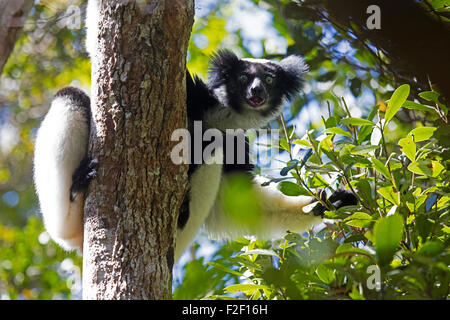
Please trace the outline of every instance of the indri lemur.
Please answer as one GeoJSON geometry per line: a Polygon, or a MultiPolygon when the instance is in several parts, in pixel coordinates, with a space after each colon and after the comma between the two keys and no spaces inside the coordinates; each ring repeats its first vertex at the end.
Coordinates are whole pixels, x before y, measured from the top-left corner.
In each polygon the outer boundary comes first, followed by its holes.
{"type": "MultiPolygon", "coordinates": [[[[225,163],[227,148],[218,148],[213,155],[217,163],[189,164],[189,190],[180,211],[175,252],[176,261],[194,238],[200,228],[204,226],[209,234],[217,238],[232,238],[245,235],[255,235],[266,238],[281,237],[288,231],[303,231],[320,222],[325,208],[319,204],[309,214],[302,211],[305,206],[317,201],[314,197],[302,196],[293,197],[285,195],[278,190],[274,182],[265,187],[261,185],[266,179],[252,174],[253,165],[249,161],[247,145],[244,163],[225,163]],[[261,212],[258,228],[239,223],[229,217],[222,205],[222,190],[226,176],[235,172],[245,172],[256,197],[247,200],[258,202],[261,212]]],[[[90,99],[83,91],[67,86],[56,94],[49,110],[38,131],[35,148],[34,167],[34,178],[46,229],[54,240],[67,250],[83,248],[83,225],[84,193],[89,183],[96,175],[97,161],[91,160],[87,152],[91,118],[90,99]]],[[[206,84],[195,76],[193,80],[187,71],[186,77],[188,125],[191,130],[194,121],[202,121],[203,130],[214,127],[225,133],[226,129],[249,129],[262,127],[280,114],[284,99],[291,99],[302,87],[307,66],[301,57],[292,55],[280,61],[257,59],[240,59],[230,51],[222,50],[212,57],[206,84]]],[[[356,203],[356,199],[349,193],[337,192],[328,199],[337,207],[356,203]]],[[[88,42],[91,31],[88,23],[88,42]]]]}

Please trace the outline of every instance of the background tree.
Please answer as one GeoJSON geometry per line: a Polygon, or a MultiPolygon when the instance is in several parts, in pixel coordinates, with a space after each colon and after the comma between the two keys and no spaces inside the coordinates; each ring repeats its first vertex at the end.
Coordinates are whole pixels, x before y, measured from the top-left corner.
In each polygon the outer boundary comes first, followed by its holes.
{"type": "Polygon", "coordinates": [[[8,58],[14,47],[15,43],[21,32],[26,19],[33,5],[33,0],[27,0],[11,1],[5,0],[0,3],[0,32],[3,36],[0,40],[0,74],[8,58]]]}

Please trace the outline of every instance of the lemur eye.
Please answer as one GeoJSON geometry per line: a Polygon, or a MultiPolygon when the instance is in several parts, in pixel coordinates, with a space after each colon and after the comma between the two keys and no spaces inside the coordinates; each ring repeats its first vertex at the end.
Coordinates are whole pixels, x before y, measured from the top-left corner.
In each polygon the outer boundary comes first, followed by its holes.
{"type": "Polygon", "coordinates": [[[267,84],[272,84],[274,80],[273,77],[270,76],[266,76],[265,80],[267,84]]]}
{"type": "Polygon", "coordinates": [[[246,83],[248,79],[248,77],[244,74],[243,74],[239,76],[239,81],[242,83],[246,83]]]}

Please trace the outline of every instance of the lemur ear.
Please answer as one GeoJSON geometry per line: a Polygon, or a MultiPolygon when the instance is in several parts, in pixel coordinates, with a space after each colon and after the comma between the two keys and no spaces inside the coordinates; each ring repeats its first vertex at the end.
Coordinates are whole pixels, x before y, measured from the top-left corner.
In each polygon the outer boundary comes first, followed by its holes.
{"type": "Polygon", "coordinates": [[[230,76],[233,71],[237,69],[240,64],[240,59],[232,52],[228,50],[220,50],[213,55],[210,61],[208,76],[208,83],[214,88],[223,85],[230,76]]]}
{"type": "Polygon", "coordinates": [[[287,99],[291,99],[303,86],[304,80],[304,74],[308,71],[308,67],[303,58],[297,55],[290,55],[279,62],[281,67],[282,67],[284,80],[283,83],[283,88],[285,95],[287,99]]]}

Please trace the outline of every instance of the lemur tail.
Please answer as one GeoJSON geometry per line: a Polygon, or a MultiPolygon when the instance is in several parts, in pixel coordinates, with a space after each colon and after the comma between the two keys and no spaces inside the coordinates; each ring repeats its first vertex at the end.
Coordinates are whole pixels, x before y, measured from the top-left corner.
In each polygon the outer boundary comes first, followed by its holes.
{"type": "MultiPolygon", "coordinates": [[[[87,163],[92,169],[92,163],[86,160],[87,148],[89,137],[91,113],[89,97],[81,90],[73,87],[67,87],[57,92],[52,102],[51,106],[38,131],[35,145],[34,162],[34,180],[46,229],[54,240],[68,250],[76,248],[81,249],[83,240],[83,218],[84,194],[80,192],[82,188],[75,184],[77,180],[83,186],[87,186],[86,181],[72,175],[76,172],[87,172],[79,166],[87,163]]],[[[89,172],[91,179],[93,174],[89,172]]]]}

